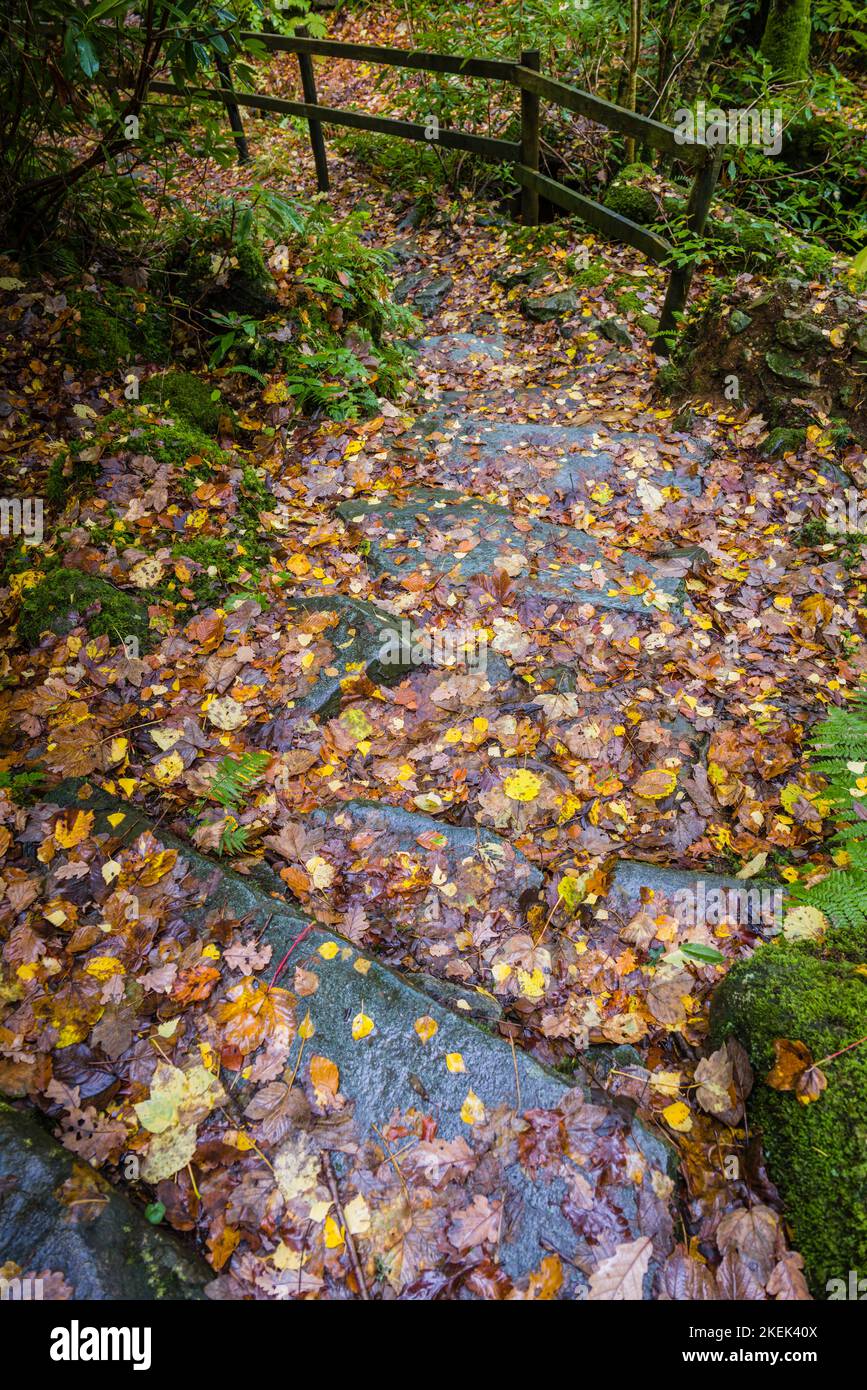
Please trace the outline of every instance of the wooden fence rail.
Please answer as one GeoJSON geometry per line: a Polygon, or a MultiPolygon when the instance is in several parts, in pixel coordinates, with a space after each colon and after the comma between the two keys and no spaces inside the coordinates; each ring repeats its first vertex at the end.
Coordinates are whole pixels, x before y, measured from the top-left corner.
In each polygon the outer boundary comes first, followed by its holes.
{"type": "MultiPolygon", "coordinates": [[[[675,248],[667,239],[539,172],[542,101],[595,122],[696,168],[687,206],[686,227],[696,237],[701,237],[726,147],[708,147],[701,139],[682,143],[673,128],[542,74],[537,50],[523,51],[519,63],[311,38],[303,31],[291,36],[244,32],[241,37],[248,52],[287,52],[298,56],[304,101],[298,102],[234,89],[227,65],[219,67],[220,87],[184,87],[155,80],[149,89],[156,94],[220,101],[227,107],[240,158],[246,157],[246,142],[239,112],[240,107],[301,117],[308,122],[319,190],[328,191],[329,183],[323,124],[361,129],[475,154],[486,160],[510,164],[521,191],[521,217],[526,224],[538,224],[540,197],[577,216],[608,237],[635,247],[657,263],[670,262],[675,248]],[[324,106],[317,101],[313,57],[334,57],[385,66],[499,81],[518,88],[521,96],[521,139],[513,141],[439,127],[433,136],[429,127],[398,119],[324,106]]],[[[686,302],[694,265],[673,263],[655,345],[657,352],[668,352],[668,339],[686,302]]]]}

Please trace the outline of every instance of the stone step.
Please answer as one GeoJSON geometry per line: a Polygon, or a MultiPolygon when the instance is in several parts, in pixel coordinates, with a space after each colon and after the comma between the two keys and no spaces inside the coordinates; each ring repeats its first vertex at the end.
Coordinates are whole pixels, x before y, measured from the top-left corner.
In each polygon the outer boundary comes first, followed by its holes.
{"type": "Polygon", "coordinates": [[[568,495],[586,492],[587,486],[607,479],[617,493],[635,493],[641,480],[657,489],[673,488],[683,495],[698,496],[702,492],[701,469],[708,457],[708,447],[700,440],[665,441],[648,433],[619,432],[587,425],[568,425],[537,420],[517,421],[461,414],[444,405],[418,418],[410,436],[434,451],[441,469],[438,478],[445,485],[467,486],[467,479],[478,474],[502,479],[502,485],[538,492],[554,491],[568,495]]]}
{"type": "Polygon", "coordinates": [[[579,530],[513,514],[508,508],[444,488],[413,488],[401,499],[391,495],[346,500],[336,507],[344,521],[359,528],[369,544],[368,562],[374,571],[402,579],[415,572],[432,577],[446,573],[455,585],[463,585],[476,576],[493,576],[500,570],[511,577],[519,598],[540,598],[591,604],[596,608],[638,612],[653,608],[665,611],[682,606],[683,596],[681,580],[689,560],[669,562],[666,573],[660,560],[653,562],[630,552],[623,552],[616,564],[604,558],[592,537],[579,530]]]}
{"type": "Polygon", "coordinates": [[[399,640],[402,628],[399,619],[368,602],[338,593],[325,596],[295,597],[288,594],[285,604],[294,632],[307,631],[313,640],[304,650],[313,657],[312,663],[298,673],[298,689],[286,707],[294,714],[317,714],[325,718],[336,712],[345,696],[365,677],[374,683],[388,686],[397,683],[410,667],[410,662],[399,640]]]}
{"type": "Polygon", "coordinates": [[[665,911],[688,926],[705,927],[711,931],[724,920],[749,929],[757,936],[781,927],[784,893],[780,887],[759,878],[744,880],[703,870],[682,870],[634,860],[623,859],[618,861],[608,893],[597,912],[611,914],[628,921],[640,910],[643,902],[651,903],[654,911],[665,911]]]}
{"type": "MultiPolygon", "coordinates": [[[[75,784],[53,789],[51,802],[95,811],[94,833],[112,834],[127,844],[149,829],[159,845],[180,850],[185,866],[184,884],[201,883],[201,907],[184,910],[188,927],[201,929],[214,909],[245,921],[250,940],[271,944],[276,962],[307,932],[296,962],[317,975],[318,987],[300,1001],[313,1029],[313,1050],[338,1066],[341,1093],[354,1107],[345,1142],[362,1144],[399,1112],[430,1116],[438,1140],[484,1141],[485,1125],[503,1107],[516,1113],[514,1134],[568,1132],[568,1143],[512,1145],[502,1158],[503,1186],[496,1189],[509,1211],[498,1246],[499,1264],[512,1280],[526,1279],[554,1249],[563,1255],[563,1297],[585,1296],[589,1274],[624,1242],[652,1238],[654,1254],[644,1281],[644,1297],[652,1297],[658,1264],[673,1248],[671,1215],[666,1201],[676,1164],[672,1148],[640,1123],[631,1107],[576,1086],[460,1013],[417,989],[411,981],[359,951],[351,942],[317,923],[276,895],[283,883],[265,867],[243,877],[209,860],[126,804],[99,791],[82,800],[75,784]],[[360,1040],[353,1037],[352,1019],[363,1010],[374,1030],[360,1040]],[[423,1018],[429,1038],[424,1043],[414,1025],[423,1018]],[[478,1105],[476,1124],[467,1123],[478,1105]]],[[[474,1201],[474,1175],[463,1185],[467,1202],[474,1201]]],[[[356,1237],[364,1262],[364,1236],[356,1237]]],[[[243,1105],[249,1092],[237,1086],[243,1105]]]]}
{"type": "Polygon", "coordinates": [[[467,364],[481,364],[486,360],[500,363],[505,357],[505,338],[500,334],[482,335],[466,331],[447,334],[428,335],[418,340],[416,346],[424,359],[449,368],[461,367],[467,364]]]}
{"type": "MultiPolygon", "coordinates": [[[[363,906],[371,927],[361,943],[392,965],[425,972],[431,981],[445,978],[457,985],[468,983],[462,1008],[490,1015],[484,996],[471,986],[478,970],[466,958],[482,959],[516,933],[527,930],[522,904],[534,901],[543,882],[539,871],[510,843],[492,831],[475,826],[459,827],[424,813],[369,800],[355,799],[316,809],[304,818],[304,825],[313,827],[325,837],[317,850],[329,862],[351,866],[339,872],[329,891],[329,905],[348,909],[354,904],[363,906]],[[487,924],[478,947],[459,940],[484,919],[487,924]],[[358,844],[357,869],[353,872],[351,846],[358,844]]],[[[485,982],[489,983],[489,970],[483,970],[485,982]]],[[[445,996],[433,985],[437,998],[445,996]]]]}
{"type": "Polygon", "coordinates": [[[214,1273],[201,1258],[184,1246],[170,1230],[157,1228],[147,1221],[142,1210],[54,1139],[37,1116],[0,1101],[0,1264],[13,1261],[25,1275],[43,1277],[42,1295],[31,1287],[30,1298],[59,1298],[58,1290],[44,1286],[49,1274],[62,1275],[71,1292],[64,1296],[79,1300],[200,1300],[214,1273]],[[77,1188],[68,1195],[88,1204],[87,1208],[71,1206],[63,1185],[77,1188]]]}

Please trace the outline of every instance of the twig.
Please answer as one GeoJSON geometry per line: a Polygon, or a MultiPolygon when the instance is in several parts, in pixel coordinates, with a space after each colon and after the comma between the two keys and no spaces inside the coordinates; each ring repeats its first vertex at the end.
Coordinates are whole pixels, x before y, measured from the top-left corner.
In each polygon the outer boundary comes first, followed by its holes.
{"type": "Polygon", "coordinates": [[[292,952],[295,948],[313,929],[315,923],[309,923],[298,935],[292,942],[279,963],[268,987],[268,991],[275,986],[292,952]]]}
{"type": "Polygon", "coordinates": [[[335,1173],[329,1152],[325,1151],[323,1155],[323,1163],[329,1189],[338,1214],[339,1223],[344,1232],[344,1238],[351,1267],[358,1283],[360,1292],[360,1296],[363,1301],[370,1301],[370,1294],[352,1235],[349,1229],[341,1201],[335,1173]]]}

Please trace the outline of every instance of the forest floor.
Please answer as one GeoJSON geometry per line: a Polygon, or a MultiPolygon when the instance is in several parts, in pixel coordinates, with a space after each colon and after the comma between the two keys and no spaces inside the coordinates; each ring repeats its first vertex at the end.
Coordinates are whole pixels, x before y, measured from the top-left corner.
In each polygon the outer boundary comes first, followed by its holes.
{"type": "MultiPolygon", "coordinates": [[[[744,1125],[750,1066],[735,1044],[706,1055],[709,996],[728,968],[780,928],[774,894],[750,889],[794,876],[821,836],[820,793],[800,762],[804,735],[834,692],[855,687],[863,666],[848,649],[866,577],[798,540],[831,485],[831,449],[818,430],[800,456],[763,457],[764,420],[704,403],[679,416],[653,393],[658,363],[624,291],[658,314],[666,276],[629,249],[600,244],[578,226],[524,230],[501,224],[487,204],[439,197],[435,215],[415,227],[409,199],[377,182],[346,149],[329,157],[336,211],[367,205],[375,242],[395,249],[410,301],[426,311],[413,391],[362,424],[296,422],[277,383],[245,394],[236,435],[201,479],[201,458],[162,463],[127,435],[97,453],[93,494],[72,497],[48,534],[66,566],[102,576],[149,601],[157,645],[137,657],[81,631],[2,648],[6,770],[37,762],[51,782],[78,775],[150,815],[153,831],[121,847],[121,826],[45,798],[29,811],[2,799],[3,959],[8,973],[0,1080],[7,1094],[38,1097],[75,1153],[117,1178],[125,1154],[144,1156],[139,1191],[208,1253],[222,1297],[415,1296],[557,1297],[576,1290],[594,1297],[809,1297],[757,1144],[744,1125]],[[256,751],[272,755],[234,824],[247,828],[249,849],[230,861],[243,875],[269,863],[288,900],[324,932],[281,959],[260,912],[184,916],[202,888],[167,831],[213,855],[228,821],[206,798],[219,759],[256,751]],[[335,957],[359,982],[329,997],[352,1049],[367,1049],[372,1068],[382,1023],[363,987],[372,960],[399,969],[432,1002],[405,1026],[406,1043],[456,1080],[434,1109],[421,1064],[405,1064],[414,1096],[395,1086],[392,1108],[361,1133],[351,1120],[361,1074],[319,1046],[314,1002],[335,957]],[[234,602],[195,606],[178,539],[231,534],[243,507],[242,462],[255,466],[270,493],[257,518],[262,551],[234,602]],[[533,1247],[517,1264],[503,1250],[520,1222],[516,1164],[538,1189],[557,1178],[571,1243],[533,1247]],[[478,1020],[502,1039],[499,1061],[478,1085],[461,1041],[440,1048],[449,1012],[478,1020]],[[564,1094],[546,1093],[541,1069],[524,1083],[548,1096],[526,1111],[516,1059],[523,1052],[558,1072],[564,1094]],[[385,659],[382,640],[403,621],[428,634],[419,657],[385,659]],[[532,322],[525,303],[572,290],[578,299],[548,323],[532,322]],[[705,924],[699,896],[735,888],[717,924],[705,924]],[[604,271],[575,291],[574,257],[588,257],[604,271]],[[638,1156],[631,1101],[657,1147],[638,1156]],[[595,1090],[582,1104],[564,1083],[591,1076],[595,1090]],[[456,659],[444,668],[429,655],[435,634],[456,659]]],[[[63,288],[46,283],[4,289],[5,440],[12,471],[29,477],[123,397],[118,378],[77,372],[62,356],[63,288]]],[[[285,194],[313,192],[305,137],[261,120],[248,122],[256,178],[285,194]]],[[[184,198],[249,187],[250,171],[195,167],[182,182],[184,198]]],[[[322,102],[361,105],[362,90],[338,62],[319,88],[322,102]]],[[[273,90],[291,91],[289,63],[274,65],[273,90]]],[[[32,580],[13,576],[8,612],[32,580]]]]}

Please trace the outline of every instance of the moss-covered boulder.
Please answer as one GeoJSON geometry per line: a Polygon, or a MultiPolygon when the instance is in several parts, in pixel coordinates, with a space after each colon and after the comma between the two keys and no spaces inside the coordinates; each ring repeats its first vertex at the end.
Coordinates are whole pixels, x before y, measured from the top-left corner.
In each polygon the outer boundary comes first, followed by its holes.
{"type": "Polygon", "coordinates": [[[722,286],[706,299],[699,314],[687,322],[672,359],[681,372],[680,393],[721,400],[732,377],[738,379],[738,403],[765,417],[772,429],[803,430],[811,424],[846,426],[839,436],[862,437],[867,427],[867,318],[863,302],[842,283],[831,293],[815,281],[787,273],[758,286],[739,281],[729,290],[722,286]]]}
{"type": "Polygon", "coordinates": [[[107,635],[112,644],[123,643],[129,636],[137,639],[140,651],[146,650],[151,636],[147,608],[137,600],[100,577],[58,567],[23,595],[17,628],[19,639],[29,646],[36,645],[43,633],[50,631],[58,635],[64,635],[80,624],[85,626],[91,637],[107,635]]]}
{"type": "Polygon", "coordinates": [[[142,291],[106,284],[98,289],[77,291],[69,300],[75,312],[72,322],[72,345],[74,357],[84,366],[109,371],[136,360],[162,363],[168,359],[171,343],[170,322],[165,308],[151,296],[142,291]]]}
{"type": "Polygon", "coordinates": [[[659,217],[659,204],[650,189],[644,188],[621,177],[612,183],[604,201],[611,212],[616,213],[622,217],[628,217],[630,222],[638,222],[639,227],[647,227],[659,217]]]}
{"type": "Polygon", "coordinates": [[[817,1063],[867,1035],[867,942],[831,932],[823,946],[779,942],[760,947],[750,959],[734,968],[716,992],[712,1012],[712,1042],[715,1047],[732,1034],[747,1048],[757,1079],[749,1104],[749,1124],[762,1133],[770,1173],[783,1197],[794,1244],[803,1256],[813,1295],[827,1298],[830,1279],[847,1281],[850,1269],[867,1277],[867,1045],[851,1048],[823,1064],[828,1086],[815,1102],[802,1105],[794,1091],[778,1091],[765,1081],[775,1061],[774,1041],[781,1039],[804,1043],[817,1063]]]}
{"type": "Polygon", "coordinates": [[[140,402],[154,405],[161,411],[178,416],[208,436],[215,436],[219,427],[220,409],[210,385],[192,373],[173,370],[152,376],[140,387],[140,402]]]}

